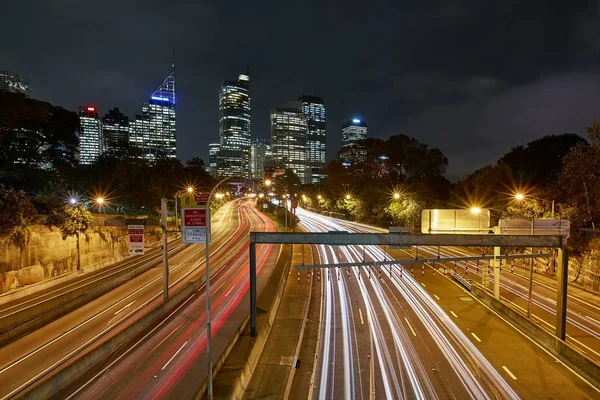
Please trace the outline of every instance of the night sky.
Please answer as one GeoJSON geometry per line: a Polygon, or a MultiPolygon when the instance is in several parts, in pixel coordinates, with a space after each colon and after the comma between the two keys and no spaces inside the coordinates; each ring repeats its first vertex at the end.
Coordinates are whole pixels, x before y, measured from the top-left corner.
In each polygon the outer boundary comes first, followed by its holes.
{"type": "Polygon", "coordinates": [[[384,138],[401,132],[442,150],[450,160],[448,177],[453,180],[497,159],[511,148],[548,134],[573,132],[585,135],[585,127],[600,117],[600,38],[599,3],[583,1],[326,1],[229,1],[169,0],[121,1],[22,0],[3,3],[0,27],[0,68],[30,76],[33,97],[74,110],[80,105],[99,105],[102,114],[114,106],[131,116],[169,73],[172,54],[176,56],[178,156],[184,160],[197,155],[207,160],[208,143],[218,141],[218,89],[223,80],[236,78],[249,64],[252,88],[253,137],[269,138],[269,109],[297,98],[301,92],[324,97],[327,109],[328,160],[334,157],[340,142],[340,122],[347,116],[360,116],[368,121],[370,136],[384,138]]]}

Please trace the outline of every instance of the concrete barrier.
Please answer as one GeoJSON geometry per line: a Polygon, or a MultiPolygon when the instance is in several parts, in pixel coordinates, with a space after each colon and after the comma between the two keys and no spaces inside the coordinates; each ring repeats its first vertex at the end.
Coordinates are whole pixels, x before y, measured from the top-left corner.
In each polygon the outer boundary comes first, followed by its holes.
{"type": "MultiPolygon", "coordinates": [[[[74,290],[41,302],[33,306],[4,317],[0,319],[0,347],[28,333],[43,326],[109,292],[126,282],[161,264],[163,260],[157,256],[161,253],[157,252],[151,256],[158,258],[128,272],[114,274],[103,278],[74,290]]],[[[176,254],[184,248],[180,247],[176,250],[172,251],[171,255],[176,254]]]]}
{"type": "MultiPolygon", "coordinates": [[[[251,336],[248,324],[249,316],[244,320],[236,332],[235,336],[230,342],[213,366],[213,378],[217,375],[231,353],[237,347],[245,352],[245,361],[238,374],[234,379],[229,392],[225,398],[241,399],[256,367],[268,338],[280,304],[291,264],[292,254],[289,246],[283,245],[278,260],[277,265],[257,300],[257,330],[255,338],[251,336]]],[[[205,395],[207,387],[207,380],[205,379],[200,386],[194,398],[199,400],[205,395]]]]}
{"type": "Polygon", "coordinates": [[[533,340],[587,380],[596,387],[600,387],[600,366],[593,361],[570,344],[557,338],[553,333],[528,319],[522,314],[507,304],[497,300],[489,293],[485,289],[478,285],[473,285],[472,289],[472,293],[486,305],[501,315],[512,324],[533,340]]]}

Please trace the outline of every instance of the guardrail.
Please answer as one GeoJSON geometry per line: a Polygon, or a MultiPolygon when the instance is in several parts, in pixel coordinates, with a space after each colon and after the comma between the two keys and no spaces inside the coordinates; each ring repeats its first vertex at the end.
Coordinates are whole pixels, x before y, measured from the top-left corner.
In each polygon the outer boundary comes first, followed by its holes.
{"type": "Polygon", "coordinates": [[[472,291],[472,280],[464,278],[464,277],[453,271],[451,275],[453,279],[454,279],[469,291],[472,291]]]}

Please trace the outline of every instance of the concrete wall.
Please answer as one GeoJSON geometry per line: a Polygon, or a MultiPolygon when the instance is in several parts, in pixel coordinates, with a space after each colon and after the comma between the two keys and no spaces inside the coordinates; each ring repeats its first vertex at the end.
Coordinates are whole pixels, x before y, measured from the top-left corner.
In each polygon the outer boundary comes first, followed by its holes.
{"type": "MultiPolygon", "coordinates": [[[[52,230],[44,226],[32,226],[30,242],[26,248],[22,250],[8,243],[5,237],[0,237],[0,294],[54,278],[76,271],[77,267],[76,236],[64,237],[56,227],[52,230]]],[[[118,261],[128,256],[127,237],[127,231],[126,227],[105,226],[92,228],[81,235],[81,267],[89,271],[118,261]]],[[[160,227],[146,227],[146,246],[151,246],[157,244],[160,238],[160,227]]]]}
{"type": "Polygon", "coordinates": [[[592,250],[591,252],[586,254],[580,259],[574,257],[570,257],[569,268],[569,282],[574,283],[590,291],[600,292],[600,250],[592,250]]]}

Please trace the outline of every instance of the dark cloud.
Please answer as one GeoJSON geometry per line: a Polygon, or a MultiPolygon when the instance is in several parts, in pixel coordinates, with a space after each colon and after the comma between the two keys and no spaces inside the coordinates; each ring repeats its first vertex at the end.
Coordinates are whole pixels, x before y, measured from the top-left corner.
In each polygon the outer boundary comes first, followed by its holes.
{"type": "Polygon", "coordinates": [[[475,2],[463,0],[430,2],[341,1],[284,3],[279,1],[241,2],[201,2],[192,0],[114,1],[97,2],[24,0],[3,5],[3,13],[8,16],[0,27],[0,67],[30,76],[35,97],[71,108],[94,102],[105,110],[116,106],[131,115],[168,73],[173,52],[177,60],[178,122],[179,157],[207,156],[207,143],[217,140],[217,91],[222,80],[234,78],[250,66],[253,95],[253,135],[269,138],[269,110],[304,93],[324,96],[328,109],[328,155],[332,158],[339,143],[339,122],[348,115],[360,115],[368,120],[370,135],[381,137],[402,132],[443,150],[450,159],[450,175],[457,178],[486,163],[493,162],[508,149],[549,133],[583,132],[585,126],[600,116],[597,107],[599,97],[597,61],[600,49],[600,26],[596,1],[533,1],[475,2]]]}

